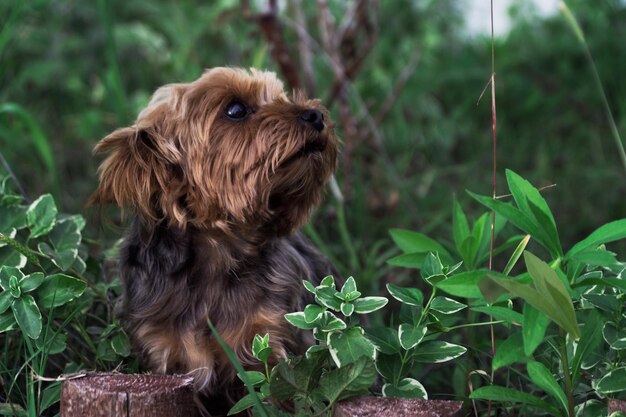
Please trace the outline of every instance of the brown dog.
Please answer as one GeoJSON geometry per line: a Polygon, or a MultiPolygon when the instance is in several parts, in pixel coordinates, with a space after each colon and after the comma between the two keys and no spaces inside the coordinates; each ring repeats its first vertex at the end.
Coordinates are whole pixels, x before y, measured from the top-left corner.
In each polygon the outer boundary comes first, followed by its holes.
{"type": "Polygon", "coordinates": [[[276,360],[289,352],[301,353],[306,344],[303,335],[295,331],[284,319],[284,314],[304,308],[303,279],[315,281],[333,272],[327,260],[295,230],[307,221],[310,210],[317,205],[336,164],[337,144],[327,112],[317,100],[307,100],[300,96],[288,97],[274,73],[230,68],[214,68],[192,83],[167,85],[158,89],[133,126],[114,131],[96,146],[96,152],[108,154],[99,170],[100,184],[91,201],[95,204],[114,203],[137,214],[121,252],[120,268],[125,290],[121,306],[121,318],[136,347],[152,370],[165,373],[195,373],[197,388],[209,398],[208,407],[218,414],[228,409],[228,404],[217,405],[218,399],[237,400],[241,390],[233,367],[206,325],[209,317],[244,366],[258,366],[251,353],[253,335],[268,333],[276,360]]]}

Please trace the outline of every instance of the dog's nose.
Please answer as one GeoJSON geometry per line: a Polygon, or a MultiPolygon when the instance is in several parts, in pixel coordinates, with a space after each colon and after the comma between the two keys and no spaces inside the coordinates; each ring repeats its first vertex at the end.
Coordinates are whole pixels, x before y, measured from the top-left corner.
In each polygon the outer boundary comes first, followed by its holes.
{"type": "Polygon", "coordinates": [[[308,109],[303,111],[300,115],[300,119],[305,122],[309,124],[319,132],[321,132],[324,128],[324,119],[323,115],[319,110],[313,109],[308,109]]]}

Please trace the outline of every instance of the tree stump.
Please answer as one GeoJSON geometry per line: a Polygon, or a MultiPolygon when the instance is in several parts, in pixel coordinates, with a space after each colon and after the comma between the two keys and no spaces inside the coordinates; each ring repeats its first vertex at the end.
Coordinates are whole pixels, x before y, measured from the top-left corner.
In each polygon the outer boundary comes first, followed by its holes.
{"type": "Polygon", "coordinates": [[[386,397],[359,397],[341,402],[335,406],[333,417],[445,417],[460,417],[463,404],[461,401],[429,400],[424,400],[386,397]]]}
{"type": "Polygon", "coordinates": [[[609,415],[614,412],[622,412],[626,413],[626,400],[622,399],[609,399],[608,402],[608,413],[609,415]]]}
{"type": "Polygon", "coordinates": [[[134,375],[91,373],[79,378],[65,380],[62,387],[61,398],[61,417],[68,417],[167,417],[194,417],[198,415],[194,399],[193,378],[188,376],[166,375],[134,375]]]}

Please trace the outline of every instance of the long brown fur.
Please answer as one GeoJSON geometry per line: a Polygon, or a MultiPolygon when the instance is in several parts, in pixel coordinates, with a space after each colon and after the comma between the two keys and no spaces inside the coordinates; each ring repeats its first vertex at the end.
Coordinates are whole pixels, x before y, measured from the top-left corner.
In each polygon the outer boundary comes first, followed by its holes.
{"type": "Polygon", "coordinates": [[[327,260],[298,233],[297,229],[307,221],[310,210],[319,203],[325,186],[335,167],[337,146],[327,111],[317,101],[284,94],[282,83],[270,72],[214,67],[192,83],[167,85],[158,89],[132,126],[116,130],[98,143],[95,152],[107,155],[99,170],[100,184],[90,200],[92,204],[116,204],[137,214],[120,255],[120,269],[125,289],[121,307],[121,318],[136,347],[152,370],[159,372],[194,372],[197,387],[207,400],[207,408],[216,414],[223,413],[242,394],[234,370],[205,323],[209,317],[224,339],[233,349],[244,366],[255,368],[258,364],[252,357],[250,346],[255,334],[269,333],[275,361],[291,352],[300,354],[306,339],[284,320],[284,314],[304,307],[307,301],[302,289],[302,278],[315,282],[333,271],[327,260]],[[226,115],[226,108],[235,101],[245,104],[251,113],[241,120],[233,120],[226,115]],[[323,125],[312,123],[305,116],[307,111],[316,111],[323,119],[323,125]]]}

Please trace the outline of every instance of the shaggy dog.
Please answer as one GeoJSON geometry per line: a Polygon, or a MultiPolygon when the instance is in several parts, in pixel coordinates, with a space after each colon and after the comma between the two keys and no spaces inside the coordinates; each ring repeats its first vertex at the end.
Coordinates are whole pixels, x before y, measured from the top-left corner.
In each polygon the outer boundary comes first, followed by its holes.
{"type": "Polygon", "coordinates": [[[301,280],[316,282],[333,271],[327,260],[297,232],[321,198],[325,185],[335,169],[337,144],[327,110],[316,100],[308,100],[297,94],[290,98],[273,72],[214,67],[192,83],[167,85],[158,89],[132,126],[116,130],[98,143],[95,152],[107,155],[99,169],[100,183],[90,202],[100,205],[114,203],[135,213],[135,218],[121,250],[120,269],[125,291],[120,307],[122,323],[145,362],[154,371],[164,373],[194,373],[197,388],[206,398],[211,413],[223,413],[242,394],[235,370],[207,326],[209,318],[245,368],[260,366],[251,354],[253,335],[269,333],[275,362],[291,353],[302,353],[309,340],[286,322],[284,314],[302,309],[307,301],[301,280]]]}

